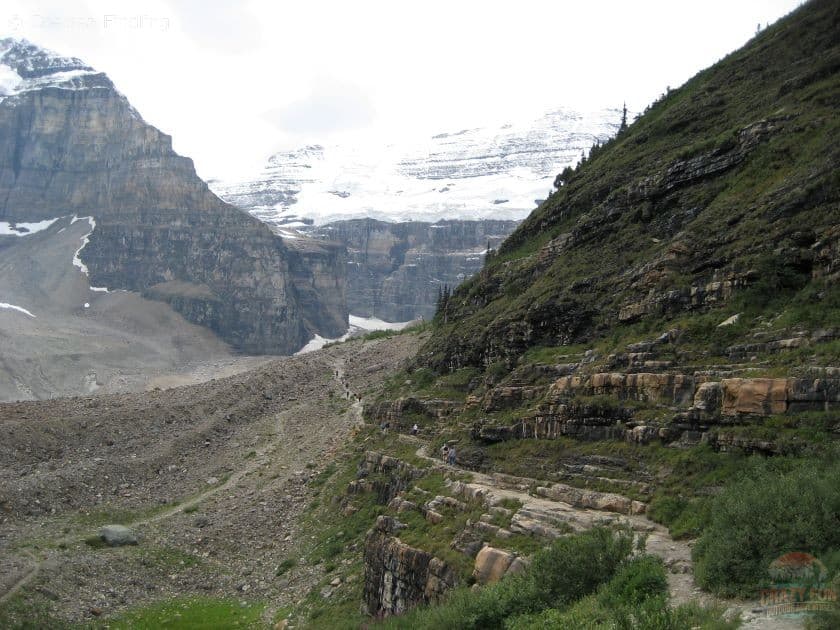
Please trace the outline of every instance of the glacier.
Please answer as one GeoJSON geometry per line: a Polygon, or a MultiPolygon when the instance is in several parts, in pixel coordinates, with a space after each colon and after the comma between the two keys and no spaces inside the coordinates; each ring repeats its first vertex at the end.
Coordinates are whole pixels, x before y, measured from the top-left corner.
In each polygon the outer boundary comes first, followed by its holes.
{"type": "Polygon", "coordinates": [[[621,109],[605,109],[586,113],[561,108],[534,119],[498,126],[462,130],[393,144],[341,145],[313,144],[271,155],[262,171],[245,180],[233,181],[218,179],[207,182],[221,198],[275,227],[285,237],[293,236],[291,229],[305,231],[309,225],[324,225],[338,220],[372,218],[389,222],[498,219],[521,220],[551,191],[555,176],[566,166],[574,164],[595,142],[603,142],[615,135],[621,120],[621,109]]]}

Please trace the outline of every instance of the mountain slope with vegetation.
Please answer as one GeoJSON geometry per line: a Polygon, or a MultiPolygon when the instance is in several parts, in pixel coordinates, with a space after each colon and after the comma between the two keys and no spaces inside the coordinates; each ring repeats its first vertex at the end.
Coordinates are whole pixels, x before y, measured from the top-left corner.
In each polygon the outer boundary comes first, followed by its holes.
{"type": "Polygon", "coordinates": [[[358,626],[358,596],[368,614],[393,617],[387,627],[545,627],[640,628],[732,627],[802,628],[806,622],[832,627],[834,616],[786,619],[760,598],[761,589],[780,584],[773,563],[788,554],[819,557],[821,592],[837,593],[840,549],[836,516],[840,498],[836,481],[840,431],[840,176],[840,117],[840,7],[832,1],[811,1],[681,87],[667,93],[607,144],[595,147],[581,164],[558,174],[555,191],[488,259],[482,271],[441,300],[427,341],[407,368],[393,375],[365,410],[372,427],[353,444],[350,459],[325,478],[321,501],[311,510],[332,532],[316,545],[335,545],[334,538],[370,525],[362,552],[343,551],[361,586],[340,596],[315,592],[288,617],[296,624],[358,626]],[[628,529],[653,558],[630,553],[560,589],[575,596],[540,603],[556,572],[543,572],[558,538],[584,574],[593,556],[583,541],[597,523],[628,529]],[[455,450],[454,464],[429,463],[445,446],[455,450]],[[624,602],[607,594],[625,578],[624,602]]]}
{"type": "Polygon", "coordinates": [[[649,327],[715,307],[722,314],[747,310],[749,316],[786,314],[784,323],[821,327],[837,321],[837,274],[840,209],[838,75],[840,68],[837,3],[814,2],[756,37],[749,44],[662,98],[606,146],[593,148],[586,162],[557,176],[558,190],[521,225],[479,276],[459,290],[447,304],[444,324],[425,350],[424,362],[437,370],[486,365],[502,360],[510,367],[525,350],[536,345],[560,345],[628,335],[635,321],[649,327]],[[722,290],[709,285],[723,282],[722,290]]]}

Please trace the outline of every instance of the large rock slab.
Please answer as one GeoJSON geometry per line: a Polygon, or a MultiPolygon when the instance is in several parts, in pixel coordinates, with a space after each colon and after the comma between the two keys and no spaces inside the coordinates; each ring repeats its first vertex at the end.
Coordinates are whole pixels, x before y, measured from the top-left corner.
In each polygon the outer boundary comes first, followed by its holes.
{"type": "Polygon", "coordinates": [[[507,551],[488,546],[484,546],[478,553],[475,559],[473,575],[479,584],[487,584],[497,582],[504,576],[516,557],[515,555],[507,551]]]}

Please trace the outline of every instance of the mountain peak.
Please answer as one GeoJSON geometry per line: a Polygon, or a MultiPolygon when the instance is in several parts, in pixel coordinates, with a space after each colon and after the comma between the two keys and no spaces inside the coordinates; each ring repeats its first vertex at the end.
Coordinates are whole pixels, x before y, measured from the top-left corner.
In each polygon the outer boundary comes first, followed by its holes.
{"type": "Polygon", "coordinates": [[[112,83],[105,74],[97,71],[80,59],[73,57],[68,57],[37,45],[25,39],[5,38],[0,40],[0,96],[11,96],[32,90],[50,87],[63,89],[114,88],[112,83]]]}

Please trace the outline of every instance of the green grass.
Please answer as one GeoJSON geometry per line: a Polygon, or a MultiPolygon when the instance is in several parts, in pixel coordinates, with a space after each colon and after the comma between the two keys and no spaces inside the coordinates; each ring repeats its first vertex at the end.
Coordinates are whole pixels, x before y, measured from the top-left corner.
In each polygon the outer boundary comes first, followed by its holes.
{"type": "Polygon", "coordinates": [[[12,630],[41,630],[47,628],[51,630],[62,630],[69,629],[71,625],[55,616],[54,603],[40,593],[26,593],[18,592],[7,601],[0,605],[0,628],[12,630]]]}
{"type": "Polygon", "coordinates": [[[216,630],[222,628],[264,628],[261,618],[265,605],[260,603],[249,603],[244,606],[237,600],[196,597],[188,597],[167,600],[136,608],[97,624],[92,627],[106,627],[116,630],[156,630],[160,628],[168,628],[182,630],[216,630]]]}

